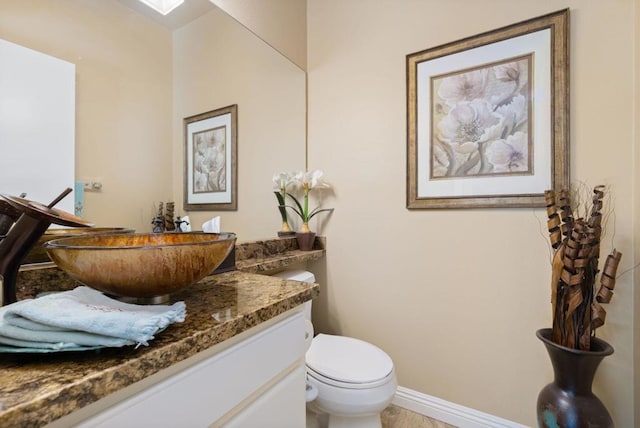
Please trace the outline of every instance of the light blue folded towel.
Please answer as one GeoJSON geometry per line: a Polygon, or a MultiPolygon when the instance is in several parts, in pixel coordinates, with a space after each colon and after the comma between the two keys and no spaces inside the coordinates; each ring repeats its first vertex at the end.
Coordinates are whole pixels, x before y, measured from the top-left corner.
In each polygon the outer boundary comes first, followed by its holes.
{"type": "Polygon", "coordinates": [[[13,346],[62,350],[68,348],[105,346],[116,347],[135,344],[140,345],[148,345],[148,341],[153,339],[155,334],[163,330],[172,323],[185,321],[186,307],[183,301],[170,305],[138,305],[121,302],[108,297],[94,289],[84,286],[69,291],[49,294],[35,299],[26,299],[4,307],[0,309],[0,343],[13,346]]]}
{"type": "Polygon", "coordinates": [[[128,345],[135,345],[134,341],[89,333],[73,331],[29,330],[7,324],[0,321],[0,343],[16,347],[39,349],[49,349],[56,350],[75,349],[85,347],[120,347],[128,345]]]}

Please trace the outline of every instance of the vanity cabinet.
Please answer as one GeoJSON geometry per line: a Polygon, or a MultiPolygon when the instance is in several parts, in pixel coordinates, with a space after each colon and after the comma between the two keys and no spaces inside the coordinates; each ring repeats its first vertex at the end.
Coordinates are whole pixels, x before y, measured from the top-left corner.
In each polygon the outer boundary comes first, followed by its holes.
{"type": "MultiPolygon", "coordinates": [[[[305,386],[304,341],[305,319],[300,306],[194,356],[153,376],[164,378],[149,386],[131,385],[139,391],[105,408],[99,401],[77,412],[94,413],[78,423],[70,423],[65,417],[55,422],[50,426],[107,427],[137,426],[142,427],[218,427],[252,427],[297,428],[305,426],[305,386]]],[[[114,401],[114,395],[127,392],[123,390],[102,400],[114,401]]]]}

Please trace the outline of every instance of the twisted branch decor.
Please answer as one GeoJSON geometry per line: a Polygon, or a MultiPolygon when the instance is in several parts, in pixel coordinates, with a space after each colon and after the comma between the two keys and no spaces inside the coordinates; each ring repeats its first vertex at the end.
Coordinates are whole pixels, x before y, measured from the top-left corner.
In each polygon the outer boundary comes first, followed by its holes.
{"type": "Polygon", "coordinates": [[[174,202],[167,202],[166,205],[166,210],[164,216],[164,227],[165,231],[174,231],[175,229],[174,214],[175,206],[174,202]]]}
{"type": "Polygon", "coordinates": [[[595,292],[599,261],[600,241],[602,234],[602,210],[605,186],[595,186],[593,192],[592,203],[588,218],[574,218],[569,192],[565,190],[559,191],[557,197],[553,190],[546,190],[545,199],[548,221],[549,240],[554,251],[552,265],[551,298],[553,317],[552,340],[558,344],[566,347],[589,351],[591,338],[595,330],[605,323],[606,312],[600,304],[610,302],[616,282],[616,273],[622,254],[615,249],[608,255],[600,276],[600,289],[595,292]]]}

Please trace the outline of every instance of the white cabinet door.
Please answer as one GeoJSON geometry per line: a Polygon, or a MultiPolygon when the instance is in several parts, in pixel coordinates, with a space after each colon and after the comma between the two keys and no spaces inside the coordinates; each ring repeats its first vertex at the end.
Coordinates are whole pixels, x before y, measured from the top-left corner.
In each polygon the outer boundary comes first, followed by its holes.
{"type": "Polygon", "coordinates": [[[255,400],[229,421],[220,426],[227,428],[246,428],[250,427],[271,428],[300,428],[305,426],[305,375],[305,367],[301,365],[255,400]]]}
{"type": "MultiPolygon", "coordinates": [[[[78,427],[120,428],[129,426],[163,428],[188,427],[208,427],[220,420],[227,420],[228,415],[240,412],[248,402],[256,403],[257,409],[262,401],[259,393],[265,390],[266,400],[281,410],[287,401],[298,412],[303,412],[303,422],[305,405],[304,370],[304,313],[298,312],[274,325],[164,380],[80,423],[78,427]],[[283,398],[277,397],[282,392],[283,398]]],[[[286,416],[286,412],[278,410],[279,414],[286,416]]],[[[294,425],[273,425],[281,427],[294,425]]]]}

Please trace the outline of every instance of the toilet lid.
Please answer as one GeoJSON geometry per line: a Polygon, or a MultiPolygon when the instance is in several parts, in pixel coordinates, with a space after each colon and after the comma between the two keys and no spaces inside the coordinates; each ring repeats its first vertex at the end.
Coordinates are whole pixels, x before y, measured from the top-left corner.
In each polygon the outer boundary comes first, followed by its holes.
{"type": "Polygon", "coordinates": [[[343,383],[371,383],[387,377],[393,371],[393,363],[390,357],[379,348],[369,343],[353,338],[348,337],[319,334],[312,341],[311,345],[306,354],[306,363],[309,368],[326,377],[343,383]]]}

